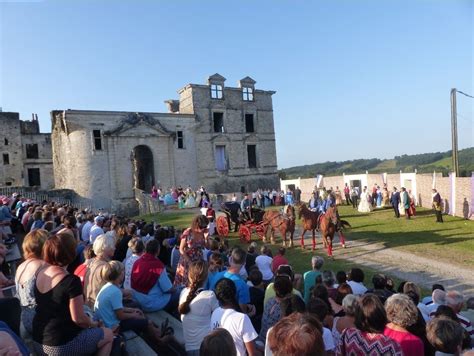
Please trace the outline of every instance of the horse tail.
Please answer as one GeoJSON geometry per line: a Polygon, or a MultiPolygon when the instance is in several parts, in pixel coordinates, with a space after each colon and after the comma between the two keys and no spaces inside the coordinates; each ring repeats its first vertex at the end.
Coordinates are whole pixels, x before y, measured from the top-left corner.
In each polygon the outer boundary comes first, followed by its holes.
{"type": "Polygon", "coordinates": [[[341,227],[345,228],[344,227],[346,226],[350,228],[352,228],[352,227],[349,222],[348,222],[345,220],[340,220],[340,223],[341,227]]]}

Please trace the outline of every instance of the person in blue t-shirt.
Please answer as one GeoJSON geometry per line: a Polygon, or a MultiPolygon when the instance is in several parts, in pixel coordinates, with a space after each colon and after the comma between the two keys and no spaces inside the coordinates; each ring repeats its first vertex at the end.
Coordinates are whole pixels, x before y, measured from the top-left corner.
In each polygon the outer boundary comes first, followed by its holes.
{"type": "Polygon", "coordinates": [[[121,262],[115,261],[111,261],[102,269],[101,276],[107,283],[101,289],[96,298],[94,306],[95,317],[103,322],[105,327],[112,329],[115,332],[122,332],[131,330],[138,334],[145,333],[153,346],[159,345],[161,333],[159,329],[155,327],[153,323],[147,319],[140,309],[124,307],[122,301],[123,296],[120,287],[123,282],[125,274],[124,266],[121,262]]]}
{"type": "Polygon", "coordinates": [[[251,318],[255,313],[255,306],[250,304],[250,298],[249,287],[244,279],[240,275],[240,271],[246,262],[246,253],[242,248],[237,247],[232,250],[231,256],[229,259],[229,263],[230,267],[226,270],[215,274],[210,282],[210,289],[215,290],[215,287],[218,281],[223,278],[228,278],[234,282],[237,290],[237,299],[242,312],[248,314],[251,318]]]}

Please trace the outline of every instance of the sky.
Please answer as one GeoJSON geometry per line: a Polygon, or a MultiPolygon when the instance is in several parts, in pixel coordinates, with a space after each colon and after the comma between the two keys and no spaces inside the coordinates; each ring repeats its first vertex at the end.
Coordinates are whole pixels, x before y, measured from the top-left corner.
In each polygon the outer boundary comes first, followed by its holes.
{"type": "MultiPolygon", "coordinates": [[[[257,81],[256,89],[276,90],[273,100],[278,167],[284,168],[298,165],[363,158],[392,158],[396,155],[445,151],[451,148],[450,121],[450,89],[456,88],[473,96],[474,49],[473,0],[311,1],[292,0],[226,1],[98,1],[30,1],[0,0],[0,106],[5,111],[20,112],[22,119],[31,119],[31,113],[38,113],[42,132],[51,132],[50,111],[68,109],[110,110],[141,112],[166,112],[164,100],[178,98],[176,91],[189,83],[204,84],[208,76],[217,72],[227,78],[226,85],[235,87],[239,79],[249,76],[257,81]]],[[[474,146],[474,99],[457,94],[459,148],[474,146]]]]}

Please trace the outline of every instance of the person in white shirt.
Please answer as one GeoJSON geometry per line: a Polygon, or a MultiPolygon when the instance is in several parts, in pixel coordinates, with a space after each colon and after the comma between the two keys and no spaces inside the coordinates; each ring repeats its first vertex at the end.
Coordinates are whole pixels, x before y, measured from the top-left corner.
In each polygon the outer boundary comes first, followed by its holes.
{"type": "Polygon", "coordinates": [[[350,272],[350,280],[346,282],[351,286],[354,295],[362,295],[366,293],[368,289],[367,289],[363,283],[364,279],[364,274],[362,270],[358,268],[352,268],[350,272]]]}
{"type": "Polygon", "coordinates": [[[93,221],[93,217],[91,214],[87,214],[85,218],[87,220],[83,226],[82,228],[81,235],[81,240],[84,241],[89,242],[90,232],[91,229],[93,225],[92,219],[93,221]]]}
{"type": "Polygon", "coordinates": [[[125,289],[131,289],[131,276],[134,263],[143,255],[145,250],[145,246],[142,240],[138,237],[134,237],[128,242],[128,246],[132,253],[132,255],[128,257],[124,260],[125,272],[125,276],[123,285],[125,289]]]}
{"type": "Polygon", "coordinates": [[[220,306],[212,313],[211,320],[211,329],[222,328],[226,329],[231,335],[234,341],[237,351],[237,356],[245,356],[248,352],[248,356],[261,355],[261,351],[257,349],[256,340],[258,336],[253,326],[249,317],[245,314],[238,312],[239,306],[236,298],[237,290],[233,281],[227,278],[222,278],[217,283],[215,289],[216,296],[220,306]]]}
{"type": "Polygon", "coordinates": [[[208,264],[204,261],[200,260],[192,263],[189,268],[188,276],[189,282],[189,287],[182,290],[180,297],[178,310],[181,315],[185,344],[185,348],[188,355],[199,355],[200,346],[205,336],[211,332],[211,318],[212,312],[218,308],[219,304],[213,291],[203,289],[207,281],[208,271],[208,264]]]}
{"type": "Polygon", "coordinates": [[[104,223],[105,220],[103,216],[98,216],[94,218],[94,225],[91,227],[89,237],[89,241],[92,245],[93,244],[96,238],[101,235],[105,233],[102,227],[104,223]]]}
{"type": "Polygon", "coordinates": [[[263,245],[261,249],[261,254],[256,258],[255,262],[263,277],[263,281],[265,285],[267,285],[273,281],[273,277],[274,277],[272,270],[272,263],[273,259],[269,256],[270,252],[270,251],[267,246],[263,245]]]}

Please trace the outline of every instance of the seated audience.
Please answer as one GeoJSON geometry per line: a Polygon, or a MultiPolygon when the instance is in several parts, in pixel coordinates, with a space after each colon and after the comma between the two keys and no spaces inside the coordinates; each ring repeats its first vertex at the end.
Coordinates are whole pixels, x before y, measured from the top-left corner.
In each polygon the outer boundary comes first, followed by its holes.
{"type": "Polygon", "coordinates": [[[40,355],[92,354],[103,355],[110,354],[113,338],[112,331],[107,328],[101,328],[99,322],[94,321],[84,313],[82,287],[78,277],[66,271],[67,265],[74,260],[76,253],[76,240],[68,234],[57,234],[45,241],[43,248],[43,257],[47,265],[38,271],[35,288],[36,312],[33,321],[33,336],[35,352],[40,355]]]}
{"type": "Polygon", "coordinates": [[[124,267],[122,263],[114,260],[107,263],[101,271],[101,275],[106,283],[99,292],[96,299],[94,307],[94,312],[97,319],[102,321],[106,327],[111,329],[116,333],[120,333],[131,330],[138,334],[145,334],[147,340],[150,340],[151,346],[156,350],[161,341],[161,334],[159,329],[155,327],[153,323],[147,319],[141,310],[134,308],[127,308],[123,306],[121,287],[124,277],[124,267]]]}
{"type": "Polygon", "coordinates": [[[232,335],[237,351],[237,356],[244,356],[248,353],[249,356],[260,355],[260,353],[255,342],[258,336],[248,316],[240,312],[239,304],[236,298],[237,293],[237,289],[234,282],[230,279],[226,278],[222,278],[217,283],[215,289],[216,296],[220,306],[212,313],[211,322],[211,328],[214,329],[222,327],[228,331],[232,335]]]}
{"type": "Polygon", "coordinates": [[[366,294],[361,297],[355,308],[355,328],[348,328],[343,331],[341,335],[341,342],[337,349],[336,355],[370,355],[381,354],[402,356],[403,353],[399,344],[395,341],[383,334],[387,322],[387,318],[385,310],[378,297],[372,294],[366,294]]]}
{"type": "Polygon", "coordinates": [[[275,273],[280,265],[288,265],[289,263],[286,257],[285,258],[286,249],[283,247],[279,247],[277,255],[273,258],[272,265],[272,272],[275,273]]]}
{"type": "Polygon", "coordinates": [[[436,317],[427,323],[427,337],[429,341],[436,350],[436,355],[461,355],[463,339],[463,328],[458,322],[444,317],[436,317]]]}
{"type": "Polygon", "coordinates": [[[255,262],[263,277],[263,281],[264,285],[267,285],[273,281],[272,263],[273,259],[270,255],[271,253],[270,249],[265,245],[263,245],[261,249],[261,254],[257,257],[256,258],[255,262]]]}
{"type": "Polygon", "coordinates": [[[131,285],[133,292],[133,297],[140,305],[144,312],[151,312],[165,309],[169,311],[174,311],[178,305],[180,290],[176,290],[173,286],[166,272],[166,267],[158,258],[160,247],[158,240],[151,239],[145,246],[145,252],[133,265],[131,277],[131,285]]]}
{"type": "Polygon", "coordinates": [[[84,287],[85,303],[89,308],[93,309],[96,297],[98,293],[105,283],[101,276],[102,270],[113,257],[115,249],[115,242],[113,238],[104,234],[96,237],[93,244],[93,250],[96,257],[89,263],[84,280],[84,287]]]}
{"type": "Polygon", "coordinates": [[[273,356],[294,356],[311,355],[320,356],[325,355],[323,339],[322,338],[322,326],[315,316],[304,313],[294,313],[282,319],[274,326],[269,334],[268,343],[273,356]]]}
{"type": "Polygon", "coordinates": [[[10,327],[4,322],[0,320],[0,355],[5,356],[29,356],[30,352],[26,346],[16,333],[14,333],[10,327]]]}
{"type": "Polygon", "coordinates": [[[21,314],[21,320],[27,332],[31,334],[32,332],[32,324],[35,313],[36,303],[34,290],[35,290],[36,279],[38,271],[43,267],[45,263],[42,259],[42,252],[43,246],[48,237],[47,231],[41,229],[37,229],[27,234],[24,239],[22,244],[23,254],[25,261],[18,266],[16,271],[15,280],[17,297],[20,301],[22,311],[21,314]]]}
{"type": "Polygon", "coordinates": [[[446,305],[450,307],[456,314],[458,320],[465,330],[469,335],[471,339],[471,345],[474,345],[474,331],[473,327],[471,323],[467,318],[463,317],[460,313],[463,308],[464,304],[464,297],[461,292],[455,291],[449,291],[446,295],[446,305]]]}
{"type": "Polygon", "coordinates": [[[321,269],[324,263],[324,259],[319,256],[313,256],[311,260],[311,264],[312,270],[308,271],[303,274],[304,296],[305,303],[308,303],[311,296],[311,291],[316,283],[316,278],[321,276],[321,269]]]}
{"type": "Polygon", "coordinates": [[[131,277],[132,271],[134,264],[145,252],[145,248],[144,244],[141,239],[137,237],[133,237],[128,243],[128,248],[130,248],[132,255],[126,258],[124,262],[125,270],[125,277],[123,285],[124,289],[131,289],[131,277]]]}
{"type": "MultiPolygon", "coordinates": [[[[288,265],[282,265],[277,269],[276,276],[278,276],[282,275],[289,276],[293,284],[294,284],[294,275],[292,267],[288,265]]],[[[270,283],[265,290],[264,306],[267,303],[270,298],[275,297],[275,294],[274,283],[270,283]]],[[[302,298],[303,297],[300,291],[293,287],[292,294],[298,295],[298,296],[302,298]]]]}
{"type": "Polygon", "coordinates": [[[333,338],[335,347],[338,347],[341,342],[341,335],[344,330],[348,328],[355,328],[355,310],[358,299],[355,295],[350,294],[346,295],[342,301],[342,305],[344,312],[344,316],[338,316],[334,317],[333,322],[331,333],[333,338]]]}
{"type": "Polygon", "coordinates": [[[222,328],[216,328],[205,336],[201,344],[198,356],[237,356],[237,351],[231,334],[226,329],[222,328]]]}
{"type": "Polygon", "coordinates": [[[334,340],[331,332],[328,326],[331,327],[331,325],[324,324],[327,317],[330,312],[326,303],[322,299],[315,297],[311,297],[309,302],[307,306],[307,312],[317,317],[320,322],[321,322],[323,326],[323,330],[322,334],[323,338],[324,348],[327,354],[334,354],[335,348],[334,340]]]}
{"type": "Polygon", "coordinates": [[[385,307],[389,323],[385,326],[384,334],[399,343],[405,356],[411,356],[424,355],[424,348],[422,340],[411,333],[406,329],[417,322],[418,312],[417,308],[409,297],[404,294],[394,294],[387,299],[385,307]]]}
{"type": "Polygon", "coordinates": [[[466,302],[466,309],[465,311],[461,311],[459,314],[471,322],[471,325],[474,325],[474,297],[470,297],[466,302]]]}
{"type": "Polygon", "coordinates": [[[190,355],[199,355],[199,349],[202,342],[205,337],[211,330],[211,318],[212,312],[218,308],[219,304],[213,291],[203,289],[206,284],[208,274],[207,265],[204,261],[197,261],[190,264],[188,275],[189,281],[189,287],[182,290],[180,297],[180,302],[178,310],[181,315],[186,352],[190,355]]]}
{"type": "Polygon", "coordinates": [[[329,298],[329,301],[331,305],[331,307],[334,312],[334,316],[343,316],[345,315],[342,303],[342,302],[346,295],[352,294],[352,288],[346,283],[342,283],[337,287],[336,291],[336,295],[335,299],[329,298]]]}
{"type": "Polygon", "coordinates": [[[386,276],[382,274],[375,274],[372,278],[373,289],[369,289],[366,293],[371,293],[377,295],[383,304],[384,304],[388,297],[390,297],[393,293],[390,291],[386,289],[386,276]]]}
{"type": "Polygon", "coordinates": [[[362,295],[367,292],[367,289],[363,283],[364,279],[364,275],[363,271],[359,268],[352,268],[349,275],[349,281],[347,282],[351,287],[354,295],[362,295]]]}

